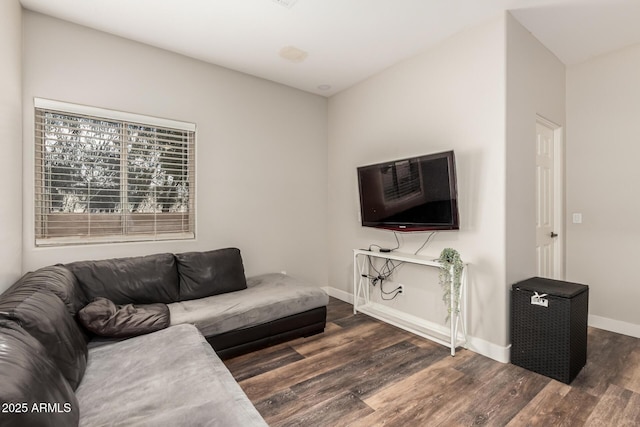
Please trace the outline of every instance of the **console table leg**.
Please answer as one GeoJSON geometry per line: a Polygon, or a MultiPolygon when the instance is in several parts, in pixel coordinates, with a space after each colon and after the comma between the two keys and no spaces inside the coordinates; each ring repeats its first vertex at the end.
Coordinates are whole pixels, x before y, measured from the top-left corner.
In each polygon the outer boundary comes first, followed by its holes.
{"type": "Polygon", "coordinates": [[[452,265],[449,272],[450,280],[450,317],[449,315],[450,323],[451,355],[452,357],[455,356],[455,351],[457,338],[455,332],[455,323],[457,320],[457,316],[455,304],[454,283],[454,269],[452,265]]]}

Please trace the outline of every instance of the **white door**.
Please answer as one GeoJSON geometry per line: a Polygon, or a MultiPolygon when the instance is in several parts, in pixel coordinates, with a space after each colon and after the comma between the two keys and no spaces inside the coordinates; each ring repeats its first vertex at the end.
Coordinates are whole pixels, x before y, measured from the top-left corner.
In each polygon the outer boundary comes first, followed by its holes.
{"type": "Polygon", "coordinates": [[[557,184],[556,146],[555,130],[553,125],[542,120],[538,120],[536,124],[536,241],[537,275],[546,278],[560,278],[561,272],[561,251],[559,247],[559,220],[561,216],[557,214],[561,210],[559,195],[560,188],[557,184]]]}

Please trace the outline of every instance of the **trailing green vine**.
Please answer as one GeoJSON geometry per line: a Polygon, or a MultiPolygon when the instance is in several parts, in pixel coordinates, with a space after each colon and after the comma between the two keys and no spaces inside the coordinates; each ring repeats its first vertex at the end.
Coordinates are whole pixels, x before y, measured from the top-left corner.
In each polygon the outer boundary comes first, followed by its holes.
{"type": "Polygon", "coordinates": [[[447,307],[448,313],[445,323],[450,320],[452,312],[451,305],[453,297],[453,305],[455,313],[459,313],[460,303],[459,299],[462,275],[464,265],[459,254],[455,249],[445,247],[442,251],[438,259],[440,266],[439,278],[443,291],[443,301],[447,307]],[[453,287],[454,295],[451,294],[451,281],[453,281],[453,287]],[[451,277],[452,273],[453,266],[453,278],[451,277]]]}

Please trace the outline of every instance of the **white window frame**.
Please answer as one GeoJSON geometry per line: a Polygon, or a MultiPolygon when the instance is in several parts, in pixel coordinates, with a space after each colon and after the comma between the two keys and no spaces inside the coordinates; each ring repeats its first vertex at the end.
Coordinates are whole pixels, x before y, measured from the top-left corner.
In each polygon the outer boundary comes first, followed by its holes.
{"type": "MultiPolygon", "coordinates": [[[[42,178],[38,178],[38,174],[42,175],[43,155],[37,151],[44,143],[42,135],[39,135],[37,113],[34,120],[35,126],[35,143],[36,151],[34,157],[35,180],[34,184],[35,232],[35,246],[55,246],[106,243],[139,242],[148,241],[195,239],[196,218],[195,163],[196,124],[192,123],[113,110],[40,98],[34,98],[34,109],[51,111],[70,115],[87,116],[99,119],[128,123],[150,127],[159,127],[173,130],[190,132],[192,136],[187,144],[188,152],[188,166],[189,188],[188,215],[182,215],[188,217],[188,231],[139,233],[127,234],[123,230],[122,234],[94,235],[72,235],[51,237],[41,231],[47,226],[44,216],[52,215],[51,211],[43,214],[43,203],[38,199],[43,192],[45,185],[42,178]]],[[[155,230],[156,219],[167,213],[154,214],[128,214],[120,216],[147,215],[144,221],[153,221],[155,230]]],[[[88,218],[95,214],[89,212],[78,214],[69,213],[69,220],[73,221],[72,215],[84,215],[88,218]]]]}

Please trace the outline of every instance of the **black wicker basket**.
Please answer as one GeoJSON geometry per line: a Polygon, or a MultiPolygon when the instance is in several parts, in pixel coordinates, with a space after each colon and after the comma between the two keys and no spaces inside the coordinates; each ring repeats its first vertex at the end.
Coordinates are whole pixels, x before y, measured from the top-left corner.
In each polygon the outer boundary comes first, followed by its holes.
{"type": "Polygon", "coordinates": [[[575,378],[586,363],[587,347],[588,286],[584,285],[536,277],[512,285],[511,330],[511,363],[568,384],[575,378]],[[535,295],[546,295],[539,298],[535,295]]]}

